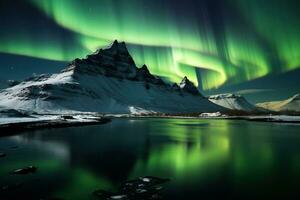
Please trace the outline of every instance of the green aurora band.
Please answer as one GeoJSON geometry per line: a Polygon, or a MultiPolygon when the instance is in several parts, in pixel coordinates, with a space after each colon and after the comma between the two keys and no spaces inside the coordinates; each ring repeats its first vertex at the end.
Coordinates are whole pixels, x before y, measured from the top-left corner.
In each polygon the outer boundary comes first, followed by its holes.
{"type": "Polygon", "coordinates": [[[181,12],[171,6],[169,1],[155,0],[151,1],[141,0],[103,0],[99,1],[93,0],[78,1],[70,0],[26,0],[59,26],[71,32],[73,36],[67,44],[64,40],[56,39],[49,43],[46,38],[50,35],[45,29],[37,38],[28,37],[30,33],[18,32],[7,38],[1,38],[0,52],[11,53],[53,60],[68,61],[77,57],[81,57],[109,44],[116,39],[127,43],[130,52],[138,65],[147,64],[151,72],[174,82],[179,82],[185,75],[204,90],[214,89],[226,84],[235,84],[258,78],[275,73],[280,73],[299,68],[300,64],[300,28],[297,10],[293,0],[288,1],[272,0],[224,0],[202,1],[190,0],[185,3],[190,5],[182,5],[181,12]],[[222,3],[221,7],[216,5],[222,3]]]}

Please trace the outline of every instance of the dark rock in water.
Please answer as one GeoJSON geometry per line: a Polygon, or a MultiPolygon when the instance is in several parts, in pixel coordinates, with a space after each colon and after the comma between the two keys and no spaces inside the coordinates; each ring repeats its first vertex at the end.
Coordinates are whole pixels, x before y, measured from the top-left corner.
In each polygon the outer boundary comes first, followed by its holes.
{"type": "Polygon", "coordinates": [[[98,190],[93,193],[93,194],[101,199],[112,200],[116,199],[121,200],[150,200],[162,198],[161,197],[159,193],[163,188],[159,185],[169,181],[169,179],[164,179],[151,176],[144,176],[146,177],[141,177],[137,179],[128,181],[122,184],[117,193],[108,192],[103,190],[98,190]]]}
{"type": "Polygon", "coordinates": [[[17,183],[10,185],[6,185],[1,187],[1,191],[5,191],[14,190],[19,188],[23,186],[23,183],[17,183]]]}
{"type": "Polygon", "coordinates": [[[4,153],[0,152],[0,157],[5,157],[7,155],[4,153]]]}
{"type": "Polygon", "coordinates": [[[37,169],[38,168],[33,166],[29,166],[24,168],[18,169],[13,171],[13,174],[24,174],[35,173],[37,169]]]}
{"type": "Polygon", "coordinates": [[[125,194],[121,194],[113,193],[102,190],[97,190],[93,192],[93,194],[101,199],[110,200],[129,200],[127,195],[125,194]]]}
{"type": "Polygon", "coordinates": [[[74,117],[69,115],[64,115],[60,117],[65,120],[71,119],[74,119],[74,117]]]}

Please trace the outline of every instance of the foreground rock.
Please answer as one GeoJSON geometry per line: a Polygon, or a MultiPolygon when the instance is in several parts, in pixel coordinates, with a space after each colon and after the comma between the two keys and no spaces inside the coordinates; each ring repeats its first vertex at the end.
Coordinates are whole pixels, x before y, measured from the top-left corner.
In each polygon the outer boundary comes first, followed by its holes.
{"type": "Polygon", "coordinates": [[[6,155],[5,153],[0,152],[0,158],[3,157],[7,156],[6,155]]]}
{"type": "Polygon", "coordinates": [[[33,166],[29,166],[27,167],[15,170],[11,173],[16,174],[20,174],[22,175],[31,173],[35,173],[37,171],[37,167],[33,166]]]}
{"type": "Polygon", "coordinates": [[[94,192],[94,195],[104,200],[117,200],[115,199],[122,200],[148,200],[161,199],[160,191],[164,188],[159,185],[169,181],[169,179],[165,179],[149,176],[145,176],[147,177],[141,177],[137,179],[128,181],[121,185],[118,192],[115,193],[109,192],[102,190],[98,190],[94,192]]]}

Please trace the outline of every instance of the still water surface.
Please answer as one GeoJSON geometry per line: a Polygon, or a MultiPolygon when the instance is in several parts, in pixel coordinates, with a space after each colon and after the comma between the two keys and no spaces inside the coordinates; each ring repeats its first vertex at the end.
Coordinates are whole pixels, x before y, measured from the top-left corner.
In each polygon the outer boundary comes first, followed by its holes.
{"type": "Polygon", "coordinates": [[[17,183],[23,183],[22,187],[1,192],[0,199],[18,199],[22,197],[26,199],[39,199],[53,197],[59,197],[65,199],[93,199],[92,192],[97,189],[102,189],[114,191],[124,181],[141,176],[149,175],[172,179],[164,187],[163,195],[164,199],[264,199],[279,198],[286,199],[295,198],[300,192],[300,125],[284,125],[268,123],[226,120],[172,119],[115,119],[110,123],[103,125],[34,131],[19,135],[0,138],[0,152],[4,152],[8,155],[0,160],[0,185],[9,185],[17,183]],[[12,170],[31,165],[39,167],[37,173],[26,175],[15,175],[9,174],[12,170]]]}

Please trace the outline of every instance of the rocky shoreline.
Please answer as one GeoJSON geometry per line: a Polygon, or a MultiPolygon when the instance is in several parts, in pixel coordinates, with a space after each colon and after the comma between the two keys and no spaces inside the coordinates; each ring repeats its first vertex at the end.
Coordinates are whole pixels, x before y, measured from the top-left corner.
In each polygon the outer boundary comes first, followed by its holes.
{"type": "Polygon", "coordinates": [[[22,132],[27,131],[43,129],[57,128],[74,127],[83,126],[96,125],[109,123],[112,119],[105,117],[95,117],[97,116],[90,117],[86,117],[74,118],[73,116],[69,115],[63,115],[65,116],[61,116],[56,119],[42,120],[23,122],[15,122],[3,124],[0,124],[0,129],[1,133],[0,137],[2,136],[13,135],[18,134],[22,132]]]}

